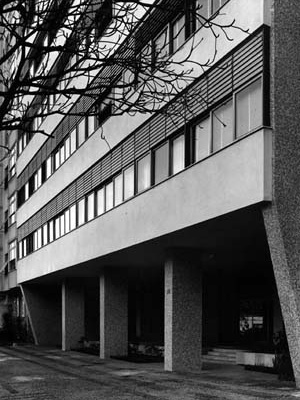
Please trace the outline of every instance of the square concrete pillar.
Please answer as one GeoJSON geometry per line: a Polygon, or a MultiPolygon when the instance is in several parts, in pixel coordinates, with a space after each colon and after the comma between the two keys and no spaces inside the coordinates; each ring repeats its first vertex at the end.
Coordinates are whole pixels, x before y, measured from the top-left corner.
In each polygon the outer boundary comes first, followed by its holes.
{"type": "Polygon", "coordinates": [[[70,350],[72,348],[77,348],[80,346],[79,342],[85,334],[84,319],[84,287],[82,283],[76,280],[66,280],[62,285],[62,351],[70,350]]]}
{"type": "Polygon", "coordinates": [[[199,263],[192,261],[188,254],[179,254],[178,252],[167,256],[165,264],[165,370],[170,371],[195,371],[201,369],[202,337],[202,275],[199,263]]]}
{"type": "Polygon", "coordinates": [[[128,285],[127,272],[122,269],[110,268],[112,269],[105,269],[100,276],[100,358],[107,358],[111,356],[123,356],[128,354],[128,285]]]}

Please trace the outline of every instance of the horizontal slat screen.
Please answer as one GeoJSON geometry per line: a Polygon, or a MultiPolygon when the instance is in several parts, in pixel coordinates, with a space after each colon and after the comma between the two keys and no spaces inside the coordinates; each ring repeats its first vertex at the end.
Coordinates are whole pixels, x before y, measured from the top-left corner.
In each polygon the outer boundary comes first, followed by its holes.
{"type": "MultiPolygon", "coordinates": [[[[123,168],[148,151],[154,146],[171,134],[184,127],[185,122],[198,117],[224,98],[234,90],[263,72],[263,63],[264,59],[263,48],[265,30],[263,28],[250,38],[238,49],[212,68],[186,90],[184,94],[179,96],[164,110],[152,117],[94,165],[22,225],[18,230],[19,241],[38,227],[41,221],[45,222],[45,216],[49,220],[90,191],[96,188],[123,168]]],[[[69,125],[70,130],[74,126],[73,121],[69,125]]],[[[78,107],[84,107],[79,100],[78,107]]],[[[29,164],[28,170],[32,168],[29,164]]],[[[23,181],[21,176],[19,182],[23,181]]]]}

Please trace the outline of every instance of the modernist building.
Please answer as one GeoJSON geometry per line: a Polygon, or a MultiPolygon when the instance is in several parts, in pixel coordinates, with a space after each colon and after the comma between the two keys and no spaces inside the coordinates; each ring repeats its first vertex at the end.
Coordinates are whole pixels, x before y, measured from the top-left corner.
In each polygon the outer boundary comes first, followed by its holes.
{"type": "MultiPolygon", "coordinates": [[[[300,10],[299,1],[245,0],[212,1],[198,0],[208,18],[220,8],[216,21],[233,20],[240,29],[230,29],[230,40],[224,35],[219,37],[214,61],[160,113],[111,116],[106,102],[98,119],[88,115],[91,104],[80,98],[76,105],[86,113],[84,119],[69,114],[63,118],[49,117],[41,122],[54,139],[36,134],[31,139],[20,137],[16,141],[16,193],[12,188],[10,166],[8,172],[9,222],[17,227],[18,254],[17,269],[9,268],[4,280],[6,293],[20,288],[24,297],[34,339],[37,344],[59,345],[65,350],[78,347],[81,339],[100,342],[100,358],[127,355],[129,344],[163,345],[165,370],[193,370],[201,368],[202,348],[221,346],[256,348],[271,345],[273,334],[285,328],[297,383],[300,377],[300,339],[299,258],[300,254],[299,139],[299,64],[298,47],[300,32],[296,29],[300,10]],[[19,201],[16,212],[11,205],[16,195],[19,201]]],[[[204,39],[194,50],[195,59],[208,57],[213,42],[200,25],[177,36],[178,27],[190,23],[185,13],[179,13],[154,26],[149,46],[155,46],[163,34],[170,38],[165,54],[183,52],[192,40],[204,39]]],[[[8,246],[16,247],[13,232],[8,246]]]]}

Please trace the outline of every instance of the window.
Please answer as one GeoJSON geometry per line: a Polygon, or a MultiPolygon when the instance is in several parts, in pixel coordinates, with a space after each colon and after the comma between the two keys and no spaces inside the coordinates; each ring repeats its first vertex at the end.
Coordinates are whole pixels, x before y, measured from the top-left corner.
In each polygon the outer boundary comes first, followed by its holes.
{"type": "Polygon", "coordinates": [[[151,158],[150,154],[148,154],[137,162],[137,191],[140,192],[150,187],[151,183],[151,158]]]}
{"type": "Polygon", "coordinates": [[[71,132],[70,139],[70,153],[73,154],[76,149],[77,145],[76,147],[76,129],[75,129],[71,132]]]}
{"type": "Polygon", "coordinates": [[[9,261],[14,260],[16,257],[16,240],[15,240],[10,243],[9,244],[9,261]]]}
{"type": "Polygon", "coordinates": [[[82,119],[78,126],[77,137],[78,148],[85,140],[85,126],[86,122],[85,119],[82,119]]]}
{"type": "Polygon", "coordinates": [[[60,217],[60,234],[62,237],[65,233],[65,216],[63,213],[60,217]]]}
{"type": "Polygon", "coordinates": [[[179,16],[178,16],[176,20],[172,23],[171,28],[172,40],[171,45],[172,43],[172,52],[174,52],[184,43],[185,39],[185,15],[183,14],[179,16]]]}
{"type": "Polygon", "coordinates": [[[104,189],[105,188],[102,188],[97,191],[97,216],[98,216],[104,213],[105,209],[104,189]]]}
{"type": "Polygon", "coordinates": [[[64,145],[65,149],[65,159],[68,159],[70,156],[70,138],[68,137],[65,141],[64,145]]]}
{"type": "Polygon", "coordinates": [[[123,199],[123,178],[122,174],[121,174],[114,178],[114,206],[116,206],[122,203],[123,199]]]}
{"type": "Polygon", "coordinates": [[[18,258],[21,259],[23,258],[23,243],[21,240],[18,244],[18,258]]]}
{"type": "Polygon", "coordinates": [[[26,257],[27,255],[27,241],[26,237],[23,241],[23,257],[26,257]]]}
{"type": "Polygon", "coordinates": [[[40,167],[37,172],[37,188],[39,188],[42,184],[42,168],[40,167]]]}
{"type": "Polygon", "coordinates": [[[76,228],[76,206],[74,203],[74,205],[70,207],[70,230],[72,230],[76,228]]]}
{"type": "Polygon", "coordinates": [[[90,115],[88,118],[88,136],[89,136],[94,132],[95,128],[95,117],[94,115],[90,115]]]}
{"type": "Polygon", "coordinates": [[[155,67],[155,62],[160,60],[163,59],[169,55],[169,46],[168,31],[168,27],[166,27],[156,38],[153,42],[153,59],[154,69],[155,67]]]}
{"type": "Polygon", "coordinates": [[[209,17],[210,16],[209,12],[209,1],[211,0],[196,0],[196,8],[195,12],[196,16],[196,29],[200,28],[206,21],[209,17]]]}
{"type": "Polygon", "coordinates": [[[204,158],[209,155],[210,151],[210,118],[206,118],[206,119],[202,121],[194,127],[193,142],[193,152],[194,150],[193,158],[194,162],[196,162],[204,158]]]}
{"type": "Polygon", "coordinates": [[[106,29],[112,20],[113,14],[112,1],[110,0],[101,0],[101,5],[97,11],[96,15],[95,16],[95,37],[96,39],[100,39],[106,29]]]}
{"type": "Polygon", "coordinates": [[[47,223],[43,225],[43,246],[48,244],[48,225],[47,223]]]}
{"type": "Polygon", "coordinates": [[[212,7],[211,14],[213,14],[218,11],[219,8],[227,2],[227,0],[212,0],[212,7]]]}
{"type": "Polygon", "coordinates": [[[169,152],[168,143],[165,143],[165,144],[161,146],[157,149],[154,152],[154,183],[156,184],[167,178],[169,175],[169,152]]]}
{"type": "Polygon", "coordinates": [[[95,208],[94,196],[94,192],[87,197],[87,220],[89,221],[93,219],[94,217],[95,212],[94,206],[95,208]]]}
{"type": "Polygon", "coordinates": [[[235,99],[236,103],[236,136],[239,137],[258,127],[262,125],[262,111],[263,107],[262,102],[262,89],[261,78],[248,86],[244,89],[237,93],[235,99]]]}
{"type": "Polygon", "coordinates": [[[50,155],[46,161],[46,179],[47,179],[51,176],[52,172],[52,159],[50,155]]]}
{"type": "Polygon", "coordinates": [[[175,138],[172,142],[172,174],[175,174],[180,171],[184,169],[185,165],[185,139],[184,135],[180,135],[179,137],[175,138]]]}
{"type": "Polygon", "coordinates": [[[40,228],[36,231],[37,235],[37,249],[41,248],[42,246],[42,228],[40,228]]]}
{"type": "Polygon", "coordinates": [[[65,233],[68,233],[70,230],[70,211],[71,210],[67,209],[64,214],[65,216],[65,233]]]}
{"type": "Polygon", "coordinates": [[[80,226],[85,223],[85,198],[84,198],[77,202],[78,208],[78,226],[80,226]]]}
{"type": "Polygon", "coordinates": [[[213,111],[213,150],[214,152],[222,148],[234,140],[233,121],[233,103],[231,99],[229,101],[213,111]]]}
{"type": "Polygon", "coordinates": [[[8,212],[9,218],[9,225],[15,223],[15,219],[16,205],[16,194],[13,194],[9,199],[9,214],[8,212]]]}
{"type": "Polygon", "coordinates": [[[16,166],[15,168],[16,160],[16,145],[15,145],[11,148],[10,152],[9,163],[9,178],[11,178],[14,174],[15,176],[16,170],[16,166]]]}
{"type": "Polygon", "coordinates": [[[51,243],[54,239],[54,232],[53,228],[54,228],[53,220],[51,220],[48,225],[49,229],[49,243],[51,243]]]}
{"type": "Polygon", "coordinates": [[[60,164],[63,164],[65,160],[65,149],[64,144],[60,149],[60,164]]]}
{"type": "Polygon", "coordinates": [[[57,170],[59,168],[60,164],[60,150],[57,150],[54,157],[55,165],[55,170],[57,170]]]}
{"type": "Polygon", "coordinates": [[[105,207],[106,211],[107,211],[113,208],[113,181],[105,186],[105,207]]]}
{"type": "Polygon", "coordinates": [[[29,183],[28,181],[25,185],[25,202],[29,197],[29,183]]]}
{"type": "Polygon", "coordinates": [[[60,223],[60,217],[57,217],[54,221],[55,237],[55,239],[57,239],[61,236],[60,223]]]}
{"type": "Polygon", "coordinates": [[[123,174],[124,184],[124,200],[125,200],[133,196],[134,194],[134,165],[131,166],[124,170],[123,174]]]}

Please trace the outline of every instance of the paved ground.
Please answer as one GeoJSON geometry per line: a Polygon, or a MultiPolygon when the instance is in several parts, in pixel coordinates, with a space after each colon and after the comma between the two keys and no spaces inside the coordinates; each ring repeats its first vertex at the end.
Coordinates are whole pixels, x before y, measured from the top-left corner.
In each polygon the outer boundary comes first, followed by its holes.
{"type": "Polygon", "coordinates": [[[242,367],[236,366],[225,368],[215,364],[205,365],[201,374],[179,374],[163,372],[161,364],[136,364],[114,360],[102,361],[97,357],[74,352],[63,353],[59,350],[43,348],[32,346],[22,346],[18,347],[0,347],[0,400],[50,400],[54,399],[65,400],[172,400],[221,400],[290,399],[300,398],[300,392],[295,389],[291,383],[278,381],[274,375],[245,371],[242,367]]]}

